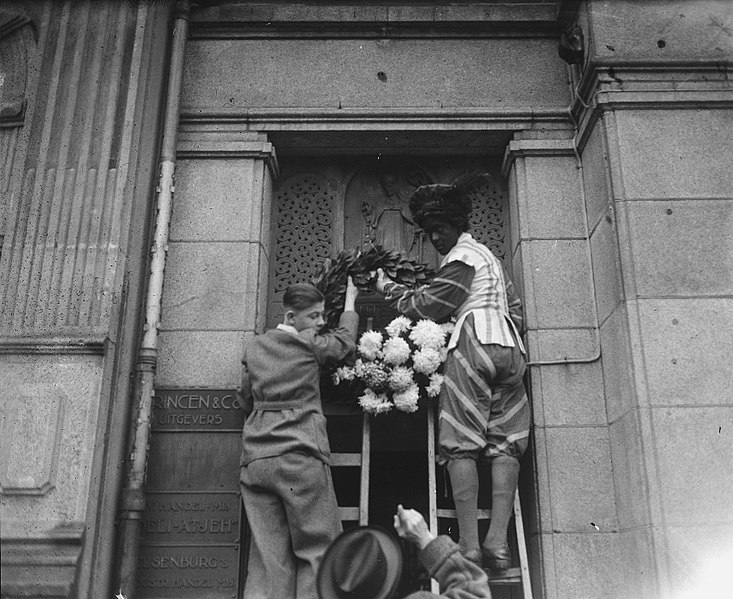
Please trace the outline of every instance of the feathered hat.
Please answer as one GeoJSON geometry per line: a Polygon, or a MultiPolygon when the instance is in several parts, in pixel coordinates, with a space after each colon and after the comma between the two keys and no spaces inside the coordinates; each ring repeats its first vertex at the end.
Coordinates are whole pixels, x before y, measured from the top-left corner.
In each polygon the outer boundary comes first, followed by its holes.
{"type": "Polygon", "coordinates": [[[472,203],[468,193],[480,183],[490,179],[489,174],[482,172],[472,172],[458,177],[452,184],[429,184],[418,187],[413,193],[409,201],[409,206],[413,220],[420,226],[428,219],[432,218],[453,220],[456,218],[468,220],[472,207],[472,203]]]}

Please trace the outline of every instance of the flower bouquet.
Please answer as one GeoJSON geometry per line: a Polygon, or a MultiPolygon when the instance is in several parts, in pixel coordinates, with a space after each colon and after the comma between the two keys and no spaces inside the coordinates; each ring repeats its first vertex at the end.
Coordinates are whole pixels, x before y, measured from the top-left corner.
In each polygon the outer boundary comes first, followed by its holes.
{"type": "Polygon", "coordinates": [[[447,355],[447,342],[454,323],[439,324],[426,319],[415,322],[404,316],[398,316],[382,331],[367,330],[360,338],[357,348],[357,358],[353,366],[342,366],[336,369],[332,376],[335,385],[349,384],[358,396],[358,402],[364,411],[375,415],[387,412],[394,408],[403,412],[411,413],[417,411],[419,396],[438,397],[443,380],[442,367],[447,355]]]}

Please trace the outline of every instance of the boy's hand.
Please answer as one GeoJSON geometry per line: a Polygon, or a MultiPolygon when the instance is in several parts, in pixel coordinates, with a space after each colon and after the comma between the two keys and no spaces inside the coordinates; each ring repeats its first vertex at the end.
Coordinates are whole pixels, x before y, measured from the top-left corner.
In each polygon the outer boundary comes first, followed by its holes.
{"type": "Polygon", "coordinates": [[[344,310],[347,311],[355,311],[355,302],[357,297],[359,293],[359,289],[354,285],[352,277],[348,275],[347,280],[347,287],[345,295],[344,310]]]}
{"type": "Polygon", "coordinates": [[[426,522],[421,514],[415,510],[411,509],[404,509],[402,505],[398,505],[397,512],[394,516],[394,526],[399,536],[415,544],[420,549],[424,549],[430,542],[436,538],[429,530],[426,522]]]}
{"type": "Polygon", "coordinates": [[[377,278],[375,284],[375,290],[380,293],[384,293],[384,289],[387,284],[393,282],[390,278],[385,275],[383,269],[378,268],[376,272],[377,274],[377,278]]]}

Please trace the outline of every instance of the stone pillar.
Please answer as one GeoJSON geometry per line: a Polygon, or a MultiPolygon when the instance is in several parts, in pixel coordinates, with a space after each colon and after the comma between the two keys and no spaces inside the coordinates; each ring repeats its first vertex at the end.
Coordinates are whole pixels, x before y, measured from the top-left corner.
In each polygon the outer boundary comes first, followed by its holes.
{"type": "Polygon", "coordinates": [[[730,82],[731,14],[729,3],[704,0],[681,4],[644,1],[630,5],[586,2],[571,17],[582,28],[586,44],[583,67],[576,70],[577,94],[572,108],[580,125],[579,135],[601,328],[606,408],[610,435],[622,561],[616,597],[669,597],[684,593],[710,597],[733,556],[733,436],[733,408],[729,399],[733,382],[733,302],[733,236],[730,231],[733,214],[733,89],[730,82]]]}
{"type": "MultiPolygon", "coordinates": [[[[126,436],[126,393],[131,351],[137,336],[136,308],[141,281],[148,214],[155,175],[157,133],[161,108],[170,7],[164,3],[39,1],[3,3],[0,39],[14,49],[10,60],[28,60],[24,91],[2,110],[16,119],[14,135],[3,129],[3,221],[0,263],[0,383],[0,506],[2,510],[2,597],[107,597],[113,543],[116,491],[126,436]],[[12,32],[17,43],[8,40],[8,22],[22,25],[12,32]],[[21,35],[25,21],[32,22],[32,36],[21,35]]],[[[18,91],[20,78],[10,77],[11,89],[18,91]]]]}
{"type": "Polygon", "coordinates": [[[176,194],[170,233],[170,247],[165,278],[160,346],[156,383],[158,387],[201,387],[236,388],[241,383],[241,361],[245,340],[264,329],[270,265],[270,215],[272,203],[272,183],[277,174],[275,151],[264,134],[210,127],[199,128],[183,125],[179,135],[176,194]]]}
{"type": "Polygon", "coordinates": [[[533,410],[533,454],[536,477],[530,499],[528,540],[535,587],[547,598],[611,597],[616,580],[616,568],[620,561],[608,425],[606,421],[591,249],[583,199],[580,170],[573,139],[538,136],[528,132],[510,142],[505,155],[504,172],[508,180],[514,280],[525,302],[528,352],[533,410]]]}

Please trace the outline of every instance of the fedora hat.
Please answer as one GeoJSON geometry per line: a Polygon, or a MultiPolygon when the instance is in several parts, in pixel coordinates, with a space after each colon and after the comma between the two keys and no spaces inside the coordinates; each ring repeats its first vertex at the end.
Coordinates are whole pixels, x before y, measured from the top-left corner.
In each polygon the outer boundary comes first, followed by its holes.
{"type": "Polygon", "coordinates": [[[401,578],[403,561],[401,548],[397,539],[382,529],[374,526],[365,526],[347,530],[337,537],[326,551],[319,569],[317,580],[318,593],[321,599],[389,599],[396,590],[401,578]]]}

